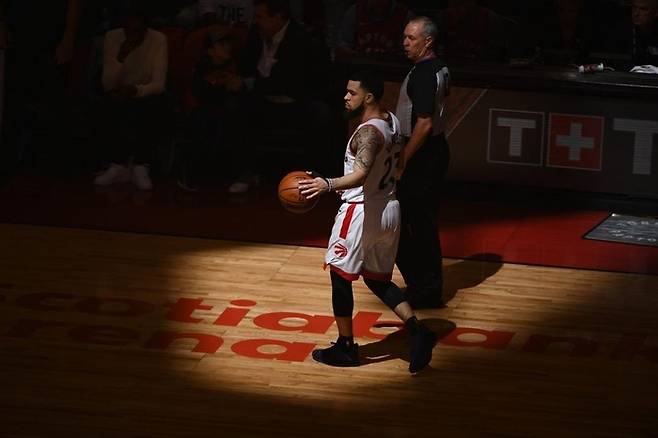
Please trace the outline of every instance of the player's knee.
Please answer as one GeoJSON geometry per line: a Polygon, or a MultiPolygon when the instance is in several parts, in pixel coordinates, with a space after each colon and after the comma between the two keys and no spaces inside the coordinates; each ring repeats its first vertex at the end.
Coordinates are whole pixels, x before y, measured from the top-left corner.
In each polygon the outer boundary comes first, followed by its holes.
{"type": "Polygon", "coordinates": [[[400,304],[405,301],[404,295],[397,285],[390,281],[386,282],[363,278],[369,289],[386,305],[393,310],[400,304]]]}
{"type": "Polygon", "coordinates": [[[351,317],[352,315],[354,305],[353,296],[352,283],[339,275],[333,271],[330,271],[332,288],[332,303],[335,317],[351,317]]]}

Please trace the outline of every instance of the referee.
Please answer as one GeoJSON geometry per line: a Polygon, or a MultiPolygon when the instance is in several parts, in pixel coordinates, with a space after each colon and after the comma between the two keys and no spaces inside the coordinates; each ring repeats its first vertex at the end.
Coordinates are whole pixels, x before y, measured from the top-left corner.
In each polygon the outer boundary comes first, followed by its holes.
{"type": "Polygon", "coordinates": [[[401,123],[401,132],[407,141],[403,150],[398,171],[399,182],[397,192],[402,214],[402,227],[396,262],[407,286],[407,299],[413,308],[440,307],[444,304],[442,294],[442,256],[438,230],[438,210],[442,183],[449,164],[449,148],[445,138],[445,102],[449,89],[449,71],[446,65],[437,58],[434,47],[437,37],[437,27],[428,17],[419,16],[409,21],[404,31],[404,50],[407,57],[413,64],[401,87],[396,113],[401,123]]]}

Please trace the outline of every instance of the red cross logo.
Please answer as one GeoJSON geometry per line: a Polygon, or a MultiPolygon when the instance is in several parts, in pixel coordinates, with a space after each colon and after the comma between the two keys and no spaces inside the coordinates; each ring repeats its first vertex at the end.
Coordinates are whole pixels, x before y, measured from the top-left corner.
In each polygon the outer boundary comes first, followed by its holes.
{"type": "Polygon", "coordinates": [[[558,114],[550,114],[550,121],[548,166],[598,171],[601,170],[604,121],[602,117],[558,114]]]}

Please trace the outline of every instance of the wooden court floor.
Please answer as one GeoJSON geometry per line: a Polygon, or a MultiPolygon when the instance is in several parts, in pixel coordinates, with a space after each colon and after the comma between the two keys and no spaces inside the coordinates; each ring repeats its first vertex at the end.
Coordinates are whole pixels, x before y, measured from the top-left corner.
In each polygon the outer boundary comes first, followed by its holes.
{"type": "Polygon", "coordinates": [[[451,298],[446,308],[419,312],[419,316],[441,335],[430,368],[413,377],[407,372],[406,335],[394,327],[394,316],[359,283],[355,285],[356,319],[363,366],[340,370],[315,363],[309,356],[313,347],[326,345],[337,336],[332,319],[328,274],[322,271],[323,249],[0,224],[0,437],[315,436],[617,436],[658,436],[658,277],[456,260],[445,260],[446,289],[451,298]]]}

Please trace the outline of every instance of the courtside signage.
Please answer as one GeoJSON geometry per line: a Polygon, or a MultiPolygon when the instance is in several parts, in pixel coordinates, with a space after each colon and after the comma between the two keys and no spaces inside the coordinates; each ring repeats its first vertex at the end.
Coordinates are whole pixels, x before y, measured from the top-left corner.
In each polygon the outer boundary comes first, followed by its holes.
{"type": "MultiPolygon", "coordinates": [[[[575,170],[599,172],[603,170],[605,142],[606,118],[601,116],[577,114],[547,113],[548,123],[545,123],[545,113],[539,112],[493,108],[489,109],[487,163],[499,163],[526,166],[542,166],[575,170]]],[[[658,133],[658,121],[620,118],[612,118],[612,130],[624,136],[624,144],[614,145],[632,154],[632,165],[626,170],[634,175],[651,175],[654,150],[656,142],[655,138],[658,133]]]]}

